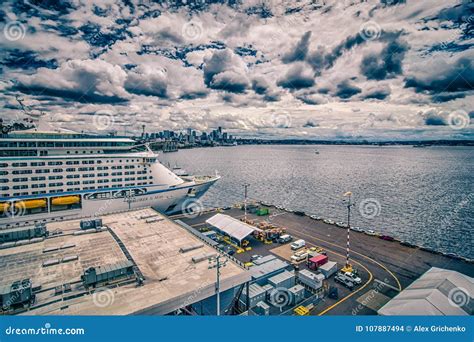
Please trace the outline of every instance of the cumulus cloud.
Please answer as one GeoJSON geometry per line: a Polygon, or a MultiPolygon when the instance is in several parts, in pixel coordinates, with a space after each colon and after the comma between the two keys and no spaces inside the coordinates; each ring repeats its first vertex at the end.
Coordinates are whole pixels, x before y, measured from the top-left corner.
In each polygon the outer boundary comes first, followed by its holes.
{"type": "Polygon", "coordinates": [[[204,59],[203,69],[205,82],[210,88],[224,90],[230,92],[242,93],[249,87],[250,83],[246,75],[247,69],[242,60],[229,49],[219,50],[214,52],[212,56],[204,59]]]}
{"type": "Polygon", "coordinates": [[[40,94],[45,94],[54,96],[70,98],[81,102],[119,102],[127,99],[127,93],[123,87],[125,80],[127,76],[124,70],[119,66],[110,64],[104,61],[98,60],[71,60],[64,63],[57,69],[38,68],[37,74],[25,76],[21,75],[18,79],[18,84],[16,88],[27,93],[40,94]]]}
{"type": "Polygon", "coordinates": [[[294,46],[288,52],[283,55],[282,60],[285,63],[289,63],[297,61],[301,61],[305,60],[307,54],[309,49],[309,45],[312,32],[308,30],[302,37],[298,43],[294,46]]]}
{"type": "Polygon", "coordinates": [[[375,86],[371,87],[365,91],[362,95],[362,98],[367,99],[374,99],[383,100],[387,98],[390,95],[391,91],[390,87],[387,85],[381,85],[379,86],[375,86]]]}
{"type": "Polygon", "coordinates": [[[329,103],[326,97],[322,95],[316,93],[308,92],[304,92],[295,93],[295,97],[303,102],[303,103],[311,105],[317,105],[329,103]]]}
{"type": "Polygon", "coordinates": [[[397,39],[387,44],[379,54],[371,53],[364,57],[361,64],[361,73],[370,80],[382,80],[395,77],[398,75],[402,74],[402,64],[406,51],[408,50],[408,46],[405,42],[401,42],[397,39]]]}
{"type": "Polygon", "coordinates": [[[372,135],[412,136],[427,134],[443,137],[468,137],[472,132],[471,127],[455,131],[444,127],[446,113],[456,110],[472,111],[474,75],[469,23],[465,17],[471,6],[451,0],[428,5],[422,2],[385,1],[374,4],[363,0],[338,4],[305,0],[296,3],[267,2],[263,6],[254,1],[231,4],[224,2],[125,2],[109,0],[100,4],[86,2],[40,3],[7,1],[2,8],[4,20],[0,25],[2,32],[8,20],[19,20],[25,27],[25,36],[19,40],[0,40],[0,102],[5,116],[14,118],[18,111],[13,95],[23,94],[30,105],[60,118],[57,123],[84,128],[94,113],[101,110],[113,111],[120,129],[143,123],[149,127],[179,129],[195,120],[202,129],[220,123],[238,130],[249,130],[258,134],[302,136],[310,132],[337,137],[366,134],[372,128],[372,135]],[[268,118],[280,112],[288,113],[294,126],[274,131],[268,118]],[[368,21],[377,24],[374,37],[366,37],[359,31],[368,21]],[[224,112],[227,116],[215,119],[224,112]]]}
{"type": "Polygon", "coordinates": [[[361,89],[352,82],[348,80],[344,80],[344,81],[338,84],[337,86],[337,90],[335,94],[337,96],[342,99],[347,99],[361,92],[361,89]]]}
{"type": "Polygon", "coordinates": [[[167,97],[167,91],[166,70],[159,70],[148,68],[145,66],[138,66],[129,72],[126,79],[125,84],[125,88],[128,92],[148,96],[167,97]]]}
{"type": "Polygon", "coordinates": [[[464,92],[474,90],[474,63],[473,61],[474,55],[473,51],[462,54],[456,61],[449,63],[442,59],[436,60],[429,63],[423,63],[414,68],[411,75],[406,78],[405,88],[414,88],[416,92],[425,92],[429,94],[439,96],[449,94],[448,99],[465,96],[464,92]]]}
{"type": "Polygon", "coordinates": [[[306,63],[301,62],[297,62],[292,65],[291,66],[283,77],[279,79],[277,84],[283,88],[294,89],[298,89],[311,87],[315,84],[314,77],[312,70],[308,67],[306,63]]]}

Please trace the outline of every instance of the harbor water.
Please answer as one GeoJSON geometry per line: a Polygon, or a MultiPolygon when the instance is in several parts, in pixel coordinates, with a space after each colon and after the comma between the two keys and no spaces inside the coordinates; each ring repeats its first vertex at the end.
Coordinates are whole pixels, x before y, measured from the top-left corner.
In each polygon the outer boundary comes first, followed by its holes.
{"type": "Polygon", "coordinates": [[[227,206],[243,201],[244,192],[243,183],[249,183],[249,197],[295,210],[303,211],[336,221],[347,222],[347,208],[343,201],[345,192],[351,191],[355,204],[352,210],[351,225],[390,235],[398,239],[446,253],[453,253],[474,259],[473,243],[474,205],[473,185],[474,181],[474,149],[470,147],[437,147],[415,148],[408,146],[395,146],[383,147],[373,146],[261,145],[247,146],[188,149],[160,155],[160,161],[165,164],[178,165],[193,174],[209,174],[217,171],[222,177],[200,200],[207,206],[227,206]]]}

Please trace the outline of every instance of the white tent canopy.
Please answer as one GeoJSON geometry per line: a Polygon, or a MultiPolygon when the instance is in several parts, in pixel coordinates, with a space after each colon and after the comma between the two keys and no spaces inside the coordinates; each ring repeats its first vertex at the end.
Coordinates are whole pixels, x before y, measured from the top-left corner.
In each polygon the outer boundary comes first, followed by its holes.
{"type": "Polygon", "coordinates": [[[220,231],[233,238],[240,242],[255,231],[259,231],[261,230],[250,225],[240,221],[230,216],[218,213],[212,217],[206,220],[206,223],[211,225],[220,231]]]}
{"type": "Polygon", "coordinates": [[[473,304],[472,295],[474,292],[474,279],[459,272],[432,267],[418,279],[386,304],[378,312],[379,315],[473,315],[473,304]],[[459,296],[457,302],[456,301],[456,296],[459,296]]]}

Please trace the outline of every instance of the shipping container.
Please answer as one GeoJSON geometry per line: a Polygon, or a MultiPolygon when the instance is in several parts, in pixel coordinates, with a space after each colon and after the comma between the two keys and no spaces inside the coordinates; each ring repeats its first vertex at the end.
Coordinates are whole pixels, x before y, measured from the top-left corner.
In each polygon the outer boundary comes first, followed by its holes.
{"type": "Polygon", "coordinates": [[[316,274],[307,270],[302,270],[298,272],[298,280],[304,285],[316,290],[322,287],[323,281],[325,278],[323,274],[316,274]]]}
{"type": "Polygon", "coordinates": [[[323,265],[328,262],[328,258],[327,256],[322,254],[318,254],[309,259],[307,263],[308,268],[313,269],[311,270],[316,270],[319,266],[323,265]]]}
{"type": "Polygon", "coordinates": [[[294,272],[290,272],[286,270],[285,271],[268,279],[268,283],[274,287],[275,288],[283,287],[284,288],[289,288],[295,285],[295,276],[294,272]]]}
{"type": "Polygon", "coordinates": [[[291,295],[291,304],[294,305],[295,305],[301,302],[304,298],[304,287],[298,284],[288,289],[291,295]]]}
{"type": "Polygon", "coordinates": [[[261,301],[256,304],[256,306],[251,310],[254,312],[258,315],[262,315],[266,316],[269,315],[270,311],[270,306],[264,302],[262,301],[261,301]]]}
{"type": "Polygon", "coordinates": [[[320,266],[318,269],[325,277],[327,279],[331,276],[337,272],[338,268],[337,263],[332,261],[329,261],[325,264],[320,266]]]}

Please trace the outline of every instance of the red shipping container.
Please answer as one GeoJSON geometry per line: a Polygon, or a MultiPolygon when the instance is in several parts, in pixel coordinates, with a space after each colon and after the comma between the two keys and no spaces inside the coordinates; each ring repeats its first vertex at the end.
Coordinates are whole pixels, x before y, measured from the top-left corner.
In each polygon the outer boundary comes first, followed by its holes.
{"type": "Polygon", "coordinates": [[[321,255],[323,254],[312,257],[308,261],[308,266],[309,268],[314,270],[318,267],[328,262],[328,257],[325,255],[321,255]]]}

